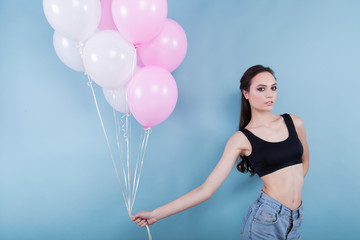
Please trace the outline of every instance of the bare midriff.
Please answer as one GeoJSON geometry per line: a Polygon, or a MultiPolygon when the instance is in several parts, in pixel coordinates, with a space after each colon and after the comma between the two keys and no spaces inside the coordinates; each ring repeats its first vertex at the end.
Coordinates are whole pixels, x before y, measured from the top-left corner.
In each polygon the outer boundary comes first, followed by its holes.
{"type": "Polygon", "coordinates": [[[264,185],[262,191],[282,204],[289,208],[293,210],[297,209],[301,204],[302,199],[301,196],[303,184],[303,164],[300,163],[280,169],[272,173],[262,176],[261,179],[264,185]]]}

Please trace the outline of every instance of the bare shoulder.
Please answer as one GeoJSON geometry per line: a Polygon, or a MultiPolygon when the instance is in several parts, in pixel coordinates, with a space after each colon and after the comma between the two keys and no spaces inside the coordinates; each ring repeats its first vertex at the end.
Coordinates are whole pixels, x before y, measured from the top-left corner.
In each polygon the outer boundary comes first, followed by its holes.
{"type": "Polygon", "coordinates": [[[242,153],[243,151],[248,149],[248,140],[244,133],[240,131],[236,131],[229,139],[227,144],[230,148],[238,150],[242,153]]]}
{"type": "Polygon", "coordinates": [[[302,119],[298,116],[294,114],[289,114],[291,117],[296,129],[299,130],[304,128],[304,124],[302,119]]]}

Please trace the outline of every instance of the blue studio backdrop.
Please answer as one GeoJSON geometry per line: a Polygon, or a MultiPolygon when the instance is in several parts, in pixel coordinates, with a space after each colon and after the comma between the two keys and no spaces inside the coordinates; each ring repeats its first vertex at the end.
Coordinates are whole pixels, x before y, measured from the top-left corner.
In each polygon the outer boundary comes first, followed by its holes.
{"type": "MultiPolygon", "coordinates": [[[[172,73],[177,82],[179,93],[176,109],[167,120],[153,128],[149,140],[133,214],[142,210],[152,210],[177,198],[202,184],[221,158],[227,140],[238,128],[240,109],[239,79],[245,70],[256,63],[274,68],[278,84],[278,97],[272,112],[276,114],[291,113],[301,117],[305,125],[310,154],[310,168],[304,180],[303,192],[304,220],[300,231],[303,239],[358,239],[359,221],[360,182],[357,175],[360,165],[357,152],[359,143],[359,106],[360,6],[360,1],[235,0],[221,1],[209,0],[168,0],[168,17],[177,21],[185,30],[188,40],[187,54],[182,64],[172,73]]],[[[0,240],[83,239],[147,239],[146,228],[140,228],[131,222],[127,213],[89,87],[85,75],[72,70],[63,64],[56,55],[52,42],[53,30],[45,18],[41,1],[0,0],[0,82],[0,240]]],[[[150,229],[154,240],[177,239],[239,239],[241,219],[262,188],[262,183],[257,175],[253,178],[239,172],[234,168],[220,188],[208,201],[151,225],[150,229]]],[[[100,87],[95,86],[105,123],[110,122],[112,112],[101,94],[100,87]]],[[[141,128],[132,118],[134,129],[141,128]]]]}

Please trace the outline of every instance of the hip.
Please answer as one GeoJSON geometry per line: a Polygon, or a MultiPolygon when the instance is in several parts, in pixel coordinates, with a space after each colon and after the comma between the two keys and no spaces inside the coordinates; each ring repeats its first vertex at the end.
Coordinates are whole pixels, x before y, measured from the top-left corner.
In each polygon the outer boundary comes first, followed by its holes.
{"type": "Polygon", "coordinates": [[[287,207],[265,193],[261,190],[257,198],[248,209],[242,220],[241,227],[241,239],[245,240],[248,239],[282,239],[287,240],[294,239],[298,240],[301,239],[299,229],[304,218],[303,204],[302,200],[299,207],[293,210],[287,207]]]}

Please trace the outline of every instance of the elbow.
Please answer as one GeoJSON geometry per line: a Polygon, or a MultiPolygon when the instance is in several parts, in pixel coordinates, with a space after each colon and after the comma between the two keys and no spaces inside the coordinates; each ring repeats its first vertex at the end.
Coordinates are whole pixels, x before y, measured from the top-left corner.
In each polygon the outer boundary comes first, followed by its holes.
{"type": "Polygon", "coordinates": [[[212,196],[214,194],[210,193],[207,193],[205,196],[205,200],[209,200],[212,196]]]}
{"type": "Polygon", "coordinates": [[[210,189],[207,188],[202,185],[201,187],[200,185],[200,189],[203,194],[203,195],[205,199],[206,200],[210,199],[212,197],[213,193],[210,189]]]}

